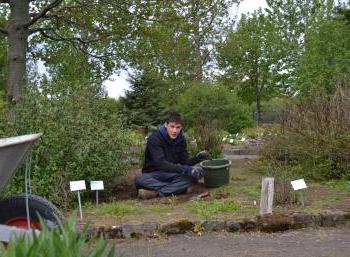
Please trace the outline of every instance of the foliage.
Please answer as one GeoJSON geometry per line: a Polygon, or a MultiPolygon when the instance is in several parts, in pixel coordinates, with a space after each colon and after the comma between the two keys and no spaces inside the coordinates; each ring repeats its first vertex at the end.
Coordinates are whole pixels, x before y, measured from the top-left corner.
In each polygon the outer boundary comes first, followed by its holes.
{"type": "Polygon", "coordinates": [[[233,134],[236,133],[237,133],[243,129],[246,128],[254,127],[255,123],[251,114],[247,111],[240,110],[238,109],[232,114],[225,128],[228,132],[233,134]]]}
{"type": "Polygon", "coordinates": [[[335,2],[334,0],[301,1],[295,0],[267,0],[266,2],[268,6],[267,10],[268,16],[272,23],[277,26],[277,30],[282,42],[278,50],[282,52],[279,62],[282,64],[282,70],[284,75],[280,77],[279,85],[284,92],[289,93],[294,93],[298,88],[297,78],[299,77],[299,73],[297,69],[299,66],[299,58],[303,55],[305,48],[305,43],[308,39],[310,30],[317,25],[320,21],[330,19],[335,2]]]}
{"type": "Polygon", "coordinates": [[[236,97],[230,91],[227,87],[218,85],[206,84],[197,85],[197,84],[191,87],[178,97],[177,104],[177,108],[184,118],[186,126],[191,127],[195,125],[221,127],[225,128],[228,122],[233,115],[238,115],[243,111],[236,97]]]}
{"type": "Polygon", "coordinates": [[[33,231],[32,235],[27,234],[18,237],[10,241],[6,247],[2,244],[0,244],[0,255],[3,257],[44,257],[48,256],[55,257],[99,257],[106,256],[110,257],[114,256],[115,252],[114,246],[110,247],[108,246],[106,241],[101,237],[96,245],[95,245],[93,250],[90,250],[91,246],[88,245],[87,240],[87,226],[79,235],[76,230],[76,222],[71,219],[70,221],[60,226],[60,229],[50,230],[44,226],[42,226],[42,230],[38,234],[33,231]]]}
{"type": "MultiPolygon", "coordinates": [[[[29,57],[35,60],[41,58],[46,62],[53,56],[49,53],[60,51],[70,45],[70,49],[78,50],[85,55],[87,61],[93,67],[95,76],[106,79],[116,67],[120,67],[121,59],[126,59],[125,51],[129,48],[131,35],[139,17],[131,11],[143,7],[136,2],[114,1],[90,1],[82,0],[79,1],[1,1],[0,26],[0,33],[8,37],[8,50],[9,56],[17,56],[17,58],[8,58],[9,72],[7,90],[8,99],[12,99],[11,103],[19,101],[26,79],[27,50],[30,54],[29,57]]],[[[60,59],[63,64],[66,59],[60,59]]],[[[57,67],[61,65],[57,62],[57,67]]]]}
{"type": "Polygon", "coordinates": [[[207,126],[197,126],[186,132],[189,143],[188,149],[191,154],[195,154],[203,150],[208,150],[212,158],[217,158],[221,157],[223,153],[222,142],[222,132],[215,127],[207,126]]]}
{"type": "Polygon", "coordinates": [[[145,74],[141,74],[131,80],[130,90],[125,91],[125,97],[120,97],[120,102],[123,107],[123,112],[127,118],[128,123],[141,127],[158,126],[164,119],[164,112],[167,110],[163,108],[162,104],[161,93],[163,86],[161,80],[154,79],[145,74]]]}
{"type": "Polygon", "coordinates": [[[284,111],[281,128],[277,134],[272,134],[266,144],[262,153],[267,160],[272,170],[287,170],[290,176],[302,175],[308,178],[325,180],[328,179],[350,178],[350,147],[350,137],[349,133],[350,125],[349,109],[350,103],[350,94],[349,88],[343,85],[339,85],[335,94],[330,98],[317,98],[311,103],[305,103],[301,102],[290,106],[284,111]]]}
{"type": "Polygon", "coordinates": [[[224,130],[235,131],[247,126],[251,126],[253,122],[249,116],[248,111],[248,107],[241,103],[233,93],[226,86],[207,84],[203,84],[199,85],[194,85],[185,91],[178,99],[177,109],[181,112],[184,118],[186,126],[191,127],[192,128],[186,132],[190,140],[189,148],[192,153],[206,149],[211,153],[213,157],[220,157],[222,154],[222,138],[224,130]]]}
{"type": "Polygon", "coordinates": [[[162,92],[167,100],[167,103],[173,105],[176,97],[195,81],[202,82],[211,75],[216,53],[212,48],[213,45],[226,35],[230,29],[232,24],[232,20],[229,14],[229,9],[241,1],[239,0],[219,0],[214,2],[210,0],[203,0],[201,1],[146,1],[144,5],[152,11],[152,19],[148,20],[146,19],[139,30],[142,35],[139,40],[135,41],[135,46],[131,55],[131,67],[141,71],[145,71],[153,73],[160,77],[168,83],[164,84],[167,88],[162,92]]]}
{"type": "MultiPolygon", "coordinates": [[[[27,92],[22,102],[16,105],[16,116],[14,120],[11,116],[0,116],[0,137],[20,135],[32,133],[43,133],[42,139],[34,149],[32,163],[32,185],[34,193],[48,197],[51,201],[63,207],[68,207],[73,197],[69,189],[69,181],[82,179],[87,180],[106,180],[106,191],[111,190],[117,182],[119,177],[124,174],[129,164],[126,160],[132,139],[121,124],[122,120],[113,106],[113,102],[100,97],[98,91],[90,86],[77,84],[55,83],[43,82],[40,87],[40,92],[34,84],[27,92]]],[[[23,175],[19,171],[7,190],[8,194],[17,193],[23,191],[23,175]]]]}
{"type": "Polygon", "coordinates": [[[300,57],[298,69],[298,88],[303,96],[306,96],[312,98],[316,95],[330,95],[334,93],[337,81],[345,79],[345,80],[349,80],[350,66],[350,47],[349,43],[350,37],[350,26],[345,22],[347,21],[337,18],[339,19],[329,19],[319,21],[317,25],[310,29],[307,40],[305,43],[305,51],[301,57],[300,57]]]}
{"type": "Polygon", "coordinates": [[[221,78],[226,84],[235,89],[238,95],[248,104],[255,103],[258,114],[258,121],[260,121],[261,101],[269,99],[278,93],[278,87],[277,83],[281,76],[282,65],[279,61],[283,55],[282,48],[282,42],[275,25],[259,10],[250,17],[242,16],[236,31],[230,33],[226,42],[218,46],[219,54],[219,66],[226,71],[221,78]]]}

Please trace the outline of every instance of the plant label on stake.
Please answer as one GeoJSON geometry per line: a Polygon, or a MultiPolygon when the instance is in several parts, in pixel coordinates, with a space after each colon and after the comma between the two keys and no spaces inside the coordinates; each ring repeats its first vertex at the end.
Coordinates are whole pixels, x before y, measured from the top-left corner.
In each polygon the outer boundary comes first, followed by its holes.
{"type": "Polygon", "coordinates": [[[98,207],[98,191],[100,190],[104,190],[104,185],[103,181],[90,181],[90,186],[92,191],[96,191],[96,207],[98,207]]]}
{"type": "Polygon", "coordinates": [[[303,195],[302,190],[307,188],[307,186],[304,180],[305,179],[299,179],[297,180],[291,181],[292,186],[294,190],[295,191],[299,191],[301,203],[302,203],[302,206],[304,206],[304,199],[303,195]]]}
{"type": "Polygon", "coordinates": [[[70,190],[73,191],[77,191],[78,197],[79,210],[80,214],[80,218],[81,220],[83,219],[82,210],[80,194],[80,190],[85,190],[86,188],[85,180],[80,180],[78,181],[70,181],[70,190]]]}

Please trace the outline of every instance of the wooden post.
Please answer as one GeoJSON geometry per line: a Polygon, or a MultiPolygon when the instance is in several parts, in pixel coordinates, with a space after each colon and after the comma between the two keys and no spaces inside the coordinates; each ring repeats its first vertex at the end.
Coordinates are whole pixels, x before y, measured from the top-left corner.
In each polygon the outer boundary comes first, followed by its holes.
{"type": "Polygon", "coordinates": [[[274,178],[272,177],[265,177],[267,178],[263,178],[262,183],[261,193],[260,208],[260,215],[271,213],[272,213],[273,200],[274,190],[274,178]]]}

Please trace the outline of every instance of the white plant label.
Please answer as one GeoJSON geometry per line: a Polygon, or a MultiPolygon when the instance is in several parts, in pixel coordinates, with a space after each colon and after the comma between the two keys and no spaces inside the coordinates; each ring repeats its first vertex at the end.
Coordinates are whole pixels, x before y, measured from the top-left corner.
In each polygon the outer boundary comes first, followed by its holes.
{"type": "Polygon", "coordinates": [[[299,179],[297,180],[291,181],[292,186],[295,191],[298,190],[307,188],[307,186],[304,180],[305,179],[299,179]]]}
{"type": "Polygon", "coordinates": [[[104,190],[104,185],[103,181],[90,181],[91,190],[104,190]]]}
{"type": "Polygon", "coordinates": [[[70,190],[72,191],[85,190],[86,188],[85,180],[80,180],[78,181],[70,181],[70,190]]]}

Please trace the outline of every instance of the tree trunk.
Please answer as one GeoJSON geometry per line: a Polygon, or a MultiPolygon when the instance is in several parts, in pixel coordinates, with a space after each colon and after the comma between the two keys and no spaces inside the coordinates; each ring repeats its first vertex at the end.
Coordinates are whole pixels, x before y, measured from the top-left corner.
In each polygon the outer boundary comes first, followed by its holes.
{"type": "Polygon", "coordinates": [[[196,0],[194,0],[192,8],[193,8],[192,14],[193,22],[193,33],[194,41],[196,65],[195,70],[196,74],[196,78],[198,81],[202,81],[203,77],[202,56],[201,49],[201,45],[200,22],[199,12],[200,8],[200,1],[196,0]]]}
{"type": "Polygon", "coordinates": [[[26,80],[26,58],[28,37],[29,33],[28,29],[25,25],[29,20],[29,0],[10,0],[10,14],[8,26],[8,72],[7,91],[8,101],[13,105],[18,101],[22,94],[22,90],[25,84],[26,80]]]}
{"type": "Polygon", "coordinates": [[[261,123],[261,101],[259,96],[257,96],[256,99],[256,104],[257,116],[257,120],[259,126],[261,123]]]}

